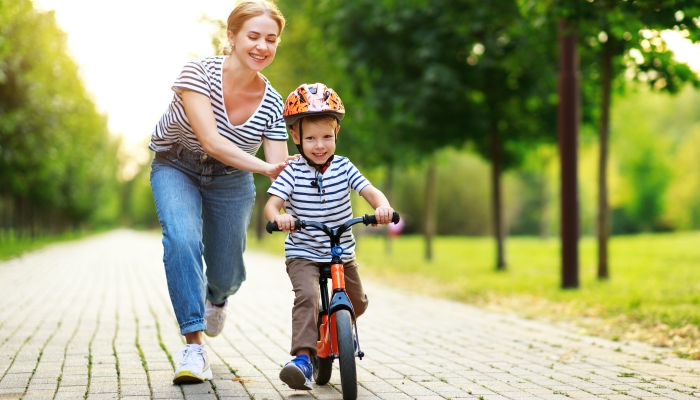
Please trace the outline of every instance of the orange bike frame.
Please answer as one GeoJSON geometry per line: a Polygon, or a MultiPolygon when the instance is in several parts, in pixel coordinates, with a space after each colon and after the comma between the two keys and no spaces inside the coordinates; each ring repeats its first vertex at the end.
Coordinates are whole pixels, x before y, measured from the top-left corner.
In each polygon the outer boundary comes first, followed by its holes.
{"type": "MultiPolygon", "coordinates": [[[[325,358],[329,357],[334,350],[337,352],[338,347],[335,326],[335,314],[331,314],[331,319],[329,323],[327,314],[322,316],[322,320],[319,329],[320,335],[320,339],[317,343],[317,353],[318,357],[325,358]]],[[[342,263],[331,264],[331,274],[333,293],[337,289],[345,290],[344,267],[342,263]]]]}
{"type": "Polygon", "coordinates": [[[337,289],[341,289],[345,290],[344,268],[343,264],[332,264],[331,269],[332,287],[334,292],[337,289]]]}

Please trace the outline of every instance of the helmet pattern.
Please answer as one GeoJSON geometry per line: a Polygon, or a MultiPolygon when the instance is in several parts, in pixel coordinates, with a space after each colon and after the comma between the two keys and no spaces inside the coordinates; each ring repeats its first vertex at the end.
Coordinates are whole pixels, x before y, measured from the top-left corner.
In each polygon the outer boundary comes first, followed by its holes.
{"type": "Polygon", "coordinates": [[[313,84],[302,84],[294,91],[289,94],[285,103],[283,114],[286,124],[291,125],[298,120],[310,114],[327,114],[335,116],[340,123],[345,114],[345,108],[340,98],[336,92],[322,83],[317,83],[313,84]]]}

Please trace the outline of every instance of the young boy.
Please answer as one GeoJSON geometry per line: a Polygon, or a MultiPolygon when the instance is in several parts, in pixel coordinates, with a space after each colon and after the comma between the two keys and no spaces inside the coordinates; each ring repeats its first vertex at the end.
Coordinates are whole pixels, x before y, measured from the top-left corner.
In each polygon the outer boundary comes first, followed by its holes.
{"type": "MultiPolygon", "coordinates": [[[[293,389],[311,390],[312,366],[309,358],[317,352],[317,323],[319,304],[319,265],[328,264],[332,258],[325,233],[313,231],[293,231],[295,219],[320,222],[333,227],[338,226],[353,217],[350,200],[350,189],[357,191],[374,209],[378,224],[388,224],[392,220],[393,210],[384,194],[370,184],[347,158],[334,155],[341,121],[345,114],[343,103],[333,90],[320,83],[311,85],[303,84],[288,96],[283,114],[294,141],[302,157],[289,163],[267,191],[271,196],[265,207],[265,215],[268,221],[275,221],[281,230],[290,232],[285,242],[287,272],[292,283],[295,297],[292,313],[292,343],[290,355],[295,356],[280,372],[280,379],[293,389]],[[280,209],[284,206],[285,214],[280,214],[280,209]]],[[[368,305],[367,297],[363,291],[354,254],[355,242],[351,232],[347,231],[341,237],[346,289],[357,317],[364,313],[368,305]]]]}

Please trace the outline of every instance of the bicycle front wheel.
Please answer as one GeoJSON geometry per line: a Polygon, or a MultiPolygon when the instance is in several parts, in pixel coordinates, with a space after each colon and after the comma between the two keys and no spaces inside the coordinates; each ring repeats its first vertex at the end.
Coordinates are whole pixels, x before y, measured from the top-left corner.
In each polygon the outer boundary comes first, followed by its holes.
{"type": "Polygon", "coordinates": [[[353,400],[357,399],[357,379],[355,359],[355,348],[353,336],[353,328],[351,315],[348,310],[340,310],[335,313],[337,342],[338,344],[339,364],[342,390],[344,400],[353,400]]]}

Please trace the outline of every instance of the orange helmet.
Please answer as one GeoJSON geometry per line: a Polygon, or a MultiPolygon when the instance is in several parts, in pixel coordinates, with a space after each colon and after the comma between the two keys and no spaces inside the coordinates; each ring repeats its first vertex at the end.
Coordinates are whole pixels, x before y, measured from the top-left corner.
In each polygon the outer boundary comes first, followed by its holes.
{"type": "Polygon", "coordinates": [[[291,125],[298,120],[310,114],[318,115],[323,114],[334,115],[339,123],[345,115],[345,108],[340,98],[334,90],[321,83],[313,84],[302,84],[294,91],[289,94],[284,107],[283,114],[286,124],[291,125]]]}

